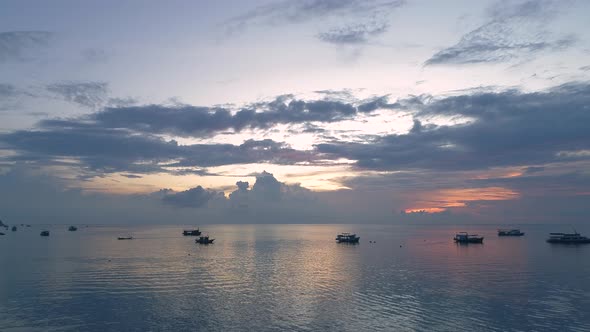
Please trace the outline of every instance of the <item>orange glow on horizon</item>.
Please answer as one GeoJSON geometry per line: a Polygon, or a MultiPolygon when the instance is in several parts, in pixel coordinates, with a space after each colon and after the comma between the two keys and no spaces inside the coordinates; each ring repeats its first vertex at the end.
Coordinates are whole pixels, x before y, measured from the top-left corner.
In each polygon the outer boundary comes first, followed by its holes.
{"type": "Polygon", "coordinates": [[[404,210],[407,213],[439,213],[445,211],[449,208],[460,208],[467,207],[467,202],[478,201],[492,201],[511,200],[520,198],[520,194],[510,189],[501,187],[487,187],[485,188],[467,188],[443,189],[425,193],[422,197],[415,202],[414,206],[421,206],[418,208],[408,208],[404,210]]]}

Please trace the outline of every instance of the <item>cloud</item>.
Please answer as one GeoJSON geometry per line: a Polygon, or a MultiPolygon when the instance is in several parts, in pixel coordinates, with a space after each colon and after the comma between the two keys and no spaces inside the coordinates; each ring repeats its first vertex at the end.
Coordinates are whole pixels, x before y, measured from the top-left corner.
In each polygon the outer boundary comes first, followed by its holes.
{"type": "MultiPolygon", "coordinates": [[[[247,106],[236,111],[230,109],[218,107],[204,107],[185,105],[174,105],[170,106],[160,105],[126,106],[107,107],[102,111],[78,119],[64,120],[47,120],[40,123],[41,127],[48,128],[123,128],[142,133],[155,134],[164,134],[187,137],[206,137],[222,131],[231,130],[238,132],[244,129],[268,128],[278,124],[297,124],[313,122],[335,122],[353,118],[359,113],[369,113],[384,107],[388,107],[385,97],[374,100],[355,103],[329,100],[313,100],[309,101],[299,100],[289,95],[285,95],[268,102],[261,102],[247,106]]],[[[91,88],[89,92],[83,88],[77,87],[63,90],[70,92],[70,99],[80,96],[82,102],[94,95],[95,89],[91,88]]],[[[93,98],[86,104],[93,104],[93,98]]]]}
{"type": "Polygon", "coordinates": [[[357,161],[356,166],[361,169],[394,170],[428,169],[433,170],[463,170],[549,163],[569,158],[576,159],[587,159],[587,155],[579,154],[564,156],[563,151],[581,151],[590,149],[590,132],[587,125],[590,121],[590,113],[586,107],[590,102],[590,83],[571,83],[540,92],[526,93],[515,90],[496,92],[476,92],[469,94],[438,98],[430,96],[415,97],[399,101],[398,105],[415,111],[414,115],[420,119],[438,116],[466,118],[470,121],[462,124],[424,127],[416,121],[414,127],[408,134],[382,136],[365,143],[340,142],[317,144],[317,152],[329,158],[344,158],[357,161]]]}
{"type": "Polygon", "coordinates": [[[0,101],[9,98],[16,96],[20,93],[19,92],[16,87],[10,84],[6,84],[0,83],[0,101]]]}
{"type": "Polygon", "coordinates": [[[350,25],[346,26],[329,30],[329,31],[318,33],[317,38],[322,41],[333,44],[339,44],[343,45],[350,44],[363,44],[368,42],[371,38],[382,34],[386,32],[389,26],[384,22],[379,23],[373,22],[369,23],[350,25]]]}
{"type": "Polygon", "coordinates": [[[199,186],[188,190],[176,193],[170,193],[166,195],[162,199],[164,203],[178,207],[185,208],[198,208],[205,207],[210,200],[217,198],[224,199],[223,193],[221,193],[205,189],[199,186]]]}
{"type": "Polygon", "coordinates": [[[222,144],[204,144],[180,145],[174,140],[167,141],[159,137],[148,135],[136,135],[120,129],[98,129],[90,128],[59,128],[51,130],[17,131],[0,135],[0,143],[15,151],[16,155],[6,156],[3,160],[16,161],[25,161],[42,165],[61,165],[64,158],[75,160],[75,164],[97,175],[118,172],[125,172],[141,174],[161,172],[175,173],[194,172],[194,167],[205,167],[246,163],[260,163],[271,162],[277,164],[293,164],[312,161],[316,158],[310,153],[293,149],[286,144],[268,140],[248,140],[240,145],[222,144]]]}
{"type": "Polygon", "coordinates": [[[0,64],[9,61],[16,61],[21,62],[33,60],[41,49],[48,46],[53,36],[52,32],[44,31],[9,31],[5,32],[0,32],[0,64]]]}
{"type": "Polygon", "coordinates": [[[578,40],[572,35],[565,35],[558,38],[551,38],[551,33],[546,30],[547,22],[554,18],[559,10],[559,3],[555,1],[537,1],[530,0],[517,2],[499,2],[488,11],[488,21],[479,27],[463,35],[459,42],[436,53],[426,61],[425,65],[434,65],[484,63],[507,61],[525,56],[529,58],[542,52],[563,50],[572,46],[578,40]]]}
{"type": "Polygon", "coordinates": [[[51,84],[46,86],[46,90],[58,97],[70,102],[72,102],[90,108],[96,108],[104,104],[108,93],[108,84],[103,82],[63,82],[51,84]]]}
{"type": "Polygon", "coordinates": [[[245,14],[234,17],[225,23],[234,28],[250,24],[259,23],[275,24],[296,23],[300,23],[328,16],[337,15],[348,15],[371,14],[393,8],[397,8],[405,3],[405,1],[399,0],[390,0],[386,1],[372,0],[313,0],[291,1],[286,0],[260,6],[245,14]]]}

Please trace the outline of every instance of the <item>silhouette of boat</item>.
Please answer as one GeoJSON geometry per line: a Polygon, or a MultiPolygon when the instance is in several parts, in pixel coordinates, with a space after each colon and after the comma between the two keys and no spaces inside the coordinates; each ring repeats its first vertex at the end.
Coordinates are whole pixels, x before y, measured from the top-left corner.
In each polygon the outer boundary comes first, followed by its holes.
{"type": "Polygon", "coordinates": [[[339,243],[359,243],[360,237],[359,238],[356,234],[344,232],[345,233],[338,234],[336,238],[336,242],[339,243]]]}
{"type": "Polygon", "coordinates": [[[131,240],[134,238],[131,236],[121,236],[116,239],[120,240],[131,240]]]}
{"type": "Polygon", "coordinates": [[[522,236],[526,233],[520,231],[520,229],[498,229],[498,236],[522,236]]]}
{"type": "Polygon", "coordinates": [[[15,226],[13,226],[11,230],[14,232],[15,231],[17,231],[17,227],[15,226]]]}
{"type": "Polygon", "coordinates": [[[77,231],[77,227],[73,226],[70,226],[68,229],[68,231],[77,231]]]}
{"type": "Polygon", "coordinates": [[[50,232],[46,230],[45,230],[41,232],[40,235],[41,236],[49,236],[50,234],[50,232]]]}
{"type": "Polygon", "coordinates": [[[189,230],[183,230],[183,235],[186,236],[199,236],[201,235],[201,231],[197,228],[195,231],[195,229],[189,230]]]}
{"type": "Polygon", "coordinates": [[[479,236],[476,234],[469,234],[466,232],[460,232],[455,235],[454,240],[457,243],[483,243],[484,236],[479,236]]]}
{"type": "Polygon", "coordinates": [[[585,244],[590,243],[590,238],[583,236],[574,230],[574,233],[550,233],[550,237],[545,241],[549,243],[562,244],[585,244]]]}
{"type": "Polygon", "coordinates": [[[0,236],[6,235],[5,234],[5,233],[0,232],[0,236]]]}
{"type": "Polygon", "coordinates": [[[195,241],[196,243],[201,244],[212,244],[215,239],[210,239],[208,235],[204,236],[201,236],[197,239],[195,241]]]}

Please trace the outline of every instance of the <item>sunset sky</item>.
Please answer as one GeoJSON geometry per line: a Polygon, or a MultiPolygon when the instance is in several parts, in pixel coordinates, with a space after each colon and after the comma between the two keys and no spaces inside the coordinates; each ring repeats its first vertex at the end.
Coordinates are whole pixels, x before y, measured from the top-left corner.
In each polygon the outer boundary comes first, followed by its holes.
{"type": "Polygon", "coordinates": [[[471,223],[582,223],[590,218],[590,64],[590,1],[581,1],[280,0],[276,1],[6,1],[0,2],[0,219],[18,222],[55,223],[75,221],[93,223],[330,223],[334,222],[393,223],[420,221],[471,223]]]}

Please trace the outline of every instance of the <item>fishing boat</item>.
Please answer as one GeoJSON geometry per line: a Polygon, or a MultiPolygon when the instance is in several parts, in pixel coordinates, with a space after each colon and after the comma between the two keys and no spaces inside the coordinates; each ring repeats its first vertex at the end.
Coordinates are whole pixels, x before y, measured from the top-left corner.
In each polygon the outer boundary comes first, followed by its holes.
{"type": "Polygon", "coordinates": [[[182,234],[185,236],[199,236],[201,235],[201,231],[197,228],[198,229],[185,230],[184,229],[182,234]]]}
{"type": "Polygon", "coordinates": [[[522,236],[526,233],[520,231],[520,229],[498,229],[498,236],[522,236]]]}
{"type": "Polygon", "coordinates": [[[212,244],[215,239],[210,239],[208,235],[204,236],[201,236],[197,239],[195,241],[196,243],[201,244],[212,244]]]}
{"type": "Polygon", "coordinates": [[[479,236],[476,234],[469,234],[466,232],[460,232],[455,235],[454,240],[457,243],[483,243],[484,236],[479,236]]]}
{"type": "Polygon", "coordinates": [[[77,231],[77,227],[73,226],[70,226],[68,229],[68,231],[77,231]]]}
{"type": "Polygon", "coordinates": [[[338,234],[336,238],[336,242],[339,243],[359,243],[360,237],[355,234],[351,233],[343,232],[345,233],[338,234]]]}
{"type": "Polygon", "coordinates": [[[134,238],[131,236],[121,236],[116,239],[120,240],[131,240],[134,238]]]}
{"type": "Polygon", "coordinates": [[[563,244],[583,244],[590,243],[590,238],[583,236],[576,231],[573,233],[550,233],[550,237],[546,240],[548,243],[563,244]]]}
{"type": "Polygon", "coordinates": [[[41,236],[49,236],[50,234],[50,232],[46,230],[45,230],[41,232],[40,235],[41,236]]]}

